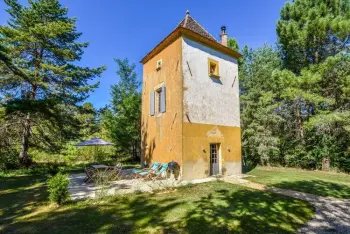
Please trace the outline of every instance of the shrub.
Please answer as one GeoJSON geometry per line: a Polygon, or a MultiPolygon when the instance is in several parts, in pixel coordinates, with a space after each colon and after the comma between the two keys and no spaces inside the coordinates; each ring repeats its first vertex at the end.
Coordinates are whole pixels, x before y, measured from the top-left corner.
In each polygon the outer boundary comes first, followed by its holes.
{"type": "Polygon", "coordinates": [[[68,179],[66,174],[59,173],[49,179],[47,183],[48,186],[49,198],[50,201],[55,202],[60,205],[69,200],[69,196],[68,185],[70,180],[68,179]]]}
{"type": "Polygon", "coordinates": [[[48,163],[47,164],[47,170],[49,174],[53,176],[57,174],[58,172],[59,174],[60,169],[58,163],[54,162],[50,162],[48,163]]]}
{"type": "Polygon", "coordinates": [[[0,150],[0,171],[5,170],[13,169],[17,169],[20,167],[18,159],[18,153],[16,150],[10,149],[6,149],[8,150],[0,150]]]}
{"type": "Polygon", "coordinates": [[[78,157],[78,150],[74,143],[68,142],[70,143],[68,143],[64,145],[64,150],[63,148],[62,153],[64,156],[64,161],[68,163],[73,163],[79,160],[78,157]]]}

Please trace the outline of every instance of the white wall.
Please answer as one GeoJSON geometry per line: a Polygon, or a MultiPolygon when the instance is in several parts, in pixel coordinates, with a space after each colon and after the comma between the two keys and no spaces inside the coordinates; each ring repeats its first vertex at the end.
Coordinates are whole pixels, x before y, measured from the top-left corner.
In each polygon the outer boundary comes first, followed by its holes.
{"type": "Polygon", "coordinates": [[[193,41],[187,38],[183,38],[182,48],[183,54],[182,59],[184,86],[184,121],[189,123],[186,113],[192,123],[208,124],[240,127],[240,121],[239,96],[238,69],[237,60],[224,54],[199,43],[193,41]],[[211,58],[219,62],[219,70],[220,78],[211,78],[208,73],[208,58],[211,58]]]}

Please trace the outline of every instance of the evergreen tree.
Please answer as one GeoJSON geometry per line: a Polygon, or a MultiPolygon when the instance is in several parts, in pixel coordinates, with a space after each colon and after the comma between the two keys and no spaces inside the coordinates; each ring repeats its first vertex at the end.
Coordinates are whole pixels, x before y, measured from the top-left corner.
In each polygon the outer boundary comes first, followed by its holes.
{"type": "Polygon", "coordinates": [[[110,133],[110,136],[114,143],[120,153],[133,156],[134,157],[138,156],[140,143],[140,129],[141,107],[141,95],[138,89],[141,83],[137,80],[137,76],[135,72],[135,64],[130,65],[128,59],[121,60],[119,59],[115,59],[118,66],[118,70],[117,73],[121,80],[116,85],[112,85],[111,90],[111,94],[112,98],[111,103],[111,110],[104,110],[104,124],[110,133]]]}
{"type": "Polygon", "coordinates": [[[239,72],[241,95],[241,104],[242,112],[241,116],[242,128],[242,146],[246,162],[250,164],[273,164],[279,155],[278,140],[278,134],[276,134],[276,128],[281,119],[274,110],[278,107],[275,100],[279,95],[280,90],[272,75],[276,70],[280,69],[281,65],[279,54],[272,47],[266,46],[255,51],[249,50],[246,46],[243,52],[243,57],[240,63],[239,72]]]}
{"type": "Polygon", "coordinates": [[[280,12],[281,17],[277,24],[278,41],[284,61],[285,67],[294,72],[299,73],[304,67],[324,61],[328,56],[332,56],[345,51],[349,52],[350,36],[350,4],[349,0],[339,0],[335,1],[323,0],[296,0],[291,3],[287,2],[280,12]]]}
{"type": "Polygon", "coordinates": [[[38,142],[46,142],[50,148],[53,138],[60,138],[72,137],[73,128],[78,122],[73,118],[77,110],[76,105],[88,97],[89,93],[97,87],[98,83],[92,84],[88,82],[102,73],[105,68],[101,67],[94,69],[78,66],[75,62],[80,60],[88,43],[77,42],[81,34],[76,29],[76,19],[67,17],[67,8],[62,7],[57,0],[43,0],[29,1],[27,6],[20,5],[16,0],[5,0],[10,18],[7,26],[0,26],[0,93],[1,103],[6,109],[6,115],[17,119],[21,130],[21,149],[19,157],[22,163],[28,161],[28,150],[31,145],[35,145],[30,141],[37,139],[38,142]]]}
{"type": "Polygon", "coordinates": [[[92,104],[93,103],[86,102],[81,106],[81,110],[78,114],[77,117],[81,124],[81,126],[80,130],[81,134],[80,135],[86,139],[86,138],[91,137],[96,133],[99,131],[98,113],[97,111],[92,104]]]}
{"type": "Polygon", "coordinates": [[[250,50],[246,48],[243,51],[243,58],[240,63],[239,73],[241,89],[241,101],[242,145],[246,162],[250,164],[257,164],[283,165],[308,168],[321,168],[324,157],[330,159],[331,165],[345,171],[349,171],[350,160],[349,149],[350,138],[349,117],[350,57],[344,54],[340,54],[336,56],[327,58],[324,62],[305,68],[297,75],[290,71],[281,69],[281,60],[276,50],[266,45],[256,50],[250,50]]]}
{"type": "Polygon", "coordinates": [[[229,38],[227,44],[228,42],[228,47],[233,50],[238,51],[239,51],[238,41],[234,38],[229,38]]]}

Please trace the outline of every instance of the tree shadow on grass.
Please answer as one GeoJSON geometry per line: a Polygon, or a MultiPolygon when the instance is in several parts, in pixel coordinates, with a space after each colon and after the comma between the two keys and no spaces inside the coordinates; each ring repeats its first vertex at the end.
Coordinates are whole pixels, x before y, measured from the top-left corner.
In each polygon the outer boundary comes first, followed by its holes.
{"type": "Polygon", "coordinates": [[[301,180],[303,181],[285,182],[278,183],[276,184],[272,184],[272,186],[284,189],[288,189],[302,192],[309,193],[322,196],[328,196],[338,198],[345,198],[349,199],[350,197],[350,186],[344,185],[337,183],[328,182],[320,180],[301,180]]]}
{"type": "Polygon", "coordinates": [[[98,201],[74,202],[47,212],[45,211],[37,215],[30,217],[24,221],[19,222],[9,226],[5,230],[6,233],[95,233],[126,233],[141,232],[147,228],[149,231],[153,229],[158,229],[167,225],[164,220],[165,214],[176,207],[179,203],[170,198],[163,199],[158,202],[153,201],[143,194],[135,198],[117,197],[107,199],[100,203],[98,201]]]}
{"type": "Polygon", "coordinates": [[[12,224],[5,229],[5,233],[136,233],[147,233],[152,231],[156,233],[225,233],[229,232],[242,233],[292,233],[312,216],[313,209],[310,204],[299,200],[266,192],[251,190],[221,182],[216,182],[179,188],[176,192],[165,194],[146,194],[110,197],[97,201],[72,202],[61,207],[56,207],[31,214],[25,219],[12,224]]]}
{"type": "Polygon", "coordinates": [[[48,195],[46,191],[46,187],[44,185],[46,179],[41,176],[21,176],[17,177],[8,177],[0,178],[0,227],[6,224],[13,222],[17,218],[32,212],[32,210],[46,202],[48,195]]]}
{"type": "Polygon", "coordinates": [[[245,174],[249,173],[251,171],[256,167],[254,166],[242,165],[242,173],[245,174]]]}
{"type": "Polygon", "coordinates": [[[311,218],[313,209],[310,204],[299,200],[270,193],[243,189],[232,193],[226,189],[212,193],[196,202],[196,208],[187,213],[185,229],[193,233],[284,233],[293,233],[303,224],[311,218]]]}

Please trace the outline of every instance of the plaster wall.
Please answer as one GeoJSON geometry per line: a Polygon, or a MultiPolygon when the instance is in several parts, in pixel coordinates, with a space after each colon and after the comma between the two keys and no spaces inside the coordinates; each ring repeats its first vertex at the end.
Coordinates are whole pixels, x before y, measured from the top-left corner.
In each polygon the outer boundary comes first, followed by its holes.
{"type": "Polygon", "coordinates": [[[183,37],[182,48],[183,90],[183,146],[182,179],[195,179],[204,178],[210,176],[210,143],[220,143],[219,154],[219,170],[222,175],[241,174],[241,148],[239,94],[238,71],[237,60],[227,55],[212,49],[202,44],[183,37]],[[208,58],[218,61],[219,65],[219,79],[210,77],[208,73],[208,58]]]}
{"type": "Polygon", "coordinates": [[[156,161],[163,163],[167,163],[173,160],[181,164],[182,160],[182,101],[183,93],[182,89],[183,85],[181,61],[182,61],[182,39],[178,38],[158,54],[143,65],[143,71],[142,99],[141,136],[141,162],[142,166],[149,165],[156,161]],[[157,113],[153,116],[150,115],[150,92],[163,85],[166,87],[166,113],[157,113]],[[156,70],[156,64],[159,59],[162,59],[162,66],[160,70],[156,70]]]}
{"type": "Polygon", "coordinates": [[[227,55],[210,48],[204,45],[184,37],[183,36],[182,51],[182,61],[184,85],[183,110],[183,121],[187,122],[239,127],[240,123],[239,92],[238,69],[237,60],[227,55]],[[220,78],[213,78],[208,75],[208,57],[219,62],[219,70],[220,78]]]}
{"type": "Polygon", "coordinates": [[[183,148],[182,179],[196,179],[210,177],[210,143],[220,143],[219,154],[219,164],[220,174],[225,175],[241,174],[241,151],[240,128],[238,127],[223,126],[207,124],[185,123],[183,125],[183,148]]]}
{"type": "Polygon", "coordinates": [[[210,143],[220,143],[220,158],[219,162],[221,174],[228,175],[241,173],[241,149],[239,112],[238,75],[237,60],[197,42],[184,37],[180,37],[143,65],[143,69],[141,133],[141,162],[143,166],[151,164],[156,161],[166,163],[173,160],[179,163],[181,167],[182,179],[194,179],[208,177],[210,172],[210,143]],[[153,116],[150,115],[150,92],[163,85],[166,87],[166,113],[157,113],[153,116]],[[219,62],[220,79],[208,77],[208,57],[219,62]],[[156,64],[159,59],[162,59],[162,68],[157,71],[156,64]]]}

